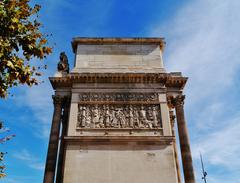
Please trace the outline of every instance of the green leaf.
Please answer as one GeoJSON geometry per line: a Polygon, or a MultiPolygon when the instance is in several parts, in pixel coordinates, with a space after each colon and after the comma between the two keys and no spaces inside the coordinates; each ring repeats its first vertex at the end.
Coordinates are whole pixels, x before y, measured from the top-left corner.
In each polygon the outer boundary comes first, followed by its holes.
{"type": "Polygon", "coordinates": [[[11,61],[7,61],[7,64],[6,65],[11,68],[14,68],[14,66],[12,62],[11,61]]]}
{"type": "Polygon", "coordinates": [[[52,48],[47,46],[48,42],[46,35],[41,33],[40,26],[41,24],[37,15],[41,8],[39,5],[33,6],[33,7],[29,5],[33,3],[29,0],[6,0],[2,1],[0,0],[0,62],[0,97],[5,98],[7,95],[9,87],[10,88],[21,83],[30,86],[37,84],[39,81],[34,78],[38,75],[41,75],[36,71],[39,69],[33,69],[34,64],[39,65],[38,63],[32,62],[31,58],[35,57],[34,61],[35,60],[40,60],[44,58],[52,52],[52,48]],[[27,66],[31,64],[31,67],[27,66]]]}
{"type": "Polygon", "coordinates": [[[12,22],[17,23],[20,21],[15,17],[13,19],[12,17],[12,22]]]}

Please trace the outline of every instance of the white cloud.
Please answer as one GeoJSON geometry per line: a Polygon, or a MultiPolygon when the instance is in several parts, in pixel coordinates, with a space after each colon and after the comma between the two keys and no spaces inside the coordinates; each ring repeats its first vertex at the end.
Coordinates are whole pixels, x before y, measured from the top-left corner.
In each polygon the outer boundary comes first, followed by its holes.
{"type": "Polygon", "coordinates": [[[186,97],[186,114],[190,130],[194,161],[195,161],[195,171],[198,172],[197,180],[201,182],[199,161],[199,150],[203,152],[209,171],[209,181],[217,183],[223,182],[234,183],[240,179],[239,171],[240,163],[240,156],[237,154],[240,149],[239,141],[240,137],[240,123],[239,125],[240,118],[237,92],[236,89],[240,82],[237,78],[240,67],[240,44],[239,40],[240,24],[240,15],[239,13],[240,1],[236,0],[227,1],[223,0],[197,0],[190,2],[180,9],[167,23],[160,25],[156,25],[152,27],[152,36],[162,36],[166,37],[165,62],[168,71],[181,71],[190,78],[185,89],[186,97]],[[221,176],[219,172],[225,172],[221,176]],[[226,171],[230,174],[228,177],[226,171]]]}
{"type": "Polygon", "coordinates": [[[23,87],[19,90],[17,90],[21,93],[17,95],[13,98],[16,105],[23,108],[28,107],[32,113],[28,116],[32,116],[32,120],[27,119],[24,119],[24,116],[19,116],[19,119],[23,118],[22,121],[24,121],[25,125],[31,126],[33,128],[32,133],[33,131],[34,135],[40,138],[44,138],[45,139],[49,137],[49,133],[52,113],[53,113],[53,105],[51,96],[53,92],[53,89],[52,89],[48,80],[43,78],[46,82],[38,86],[34,86],[30,88],[26,87],[23,87]]]}
{"type": "Polygon", "coordinates": [[[43,181],[39,181],[35,176],[11,176],[11,178],[7,176],[7,177],[4,178],[4,183],[34,183],[41,182],[43,181]]]}
{"type": "Polygon", "coordinates": [[[237,40],[240,28],[239,22],[240,16],[238,9],[240,2],[237,0],[228,1],[222,0],[216,1],[201,0],[190,3],[176,14],[176,18],[168,24],[155,29],[153,35],[158,35],[161,33],[166,36],[167,43],[166,54],[166,64],[169,71],[181,70],[186,75],[190,77],[189,84],[191,88],[191,99],[195,101],[210,94],[215,95],[219,93],[219,90],[223,90],[230,86],[233,82],[234,75],[239,68],[240,59],[239,61],[240,51],[239,53],[240,46],[237,40]],[[197,97],[193,97],[192,93],[198,93],[197,97]]]}
{"type": "Polygon", "coordinates": [[[13,154],[13,157],[16,159],[23,161],[27,166],[36,170],[43,170],[44,168],[44,163],[40,162],[40,160],[35,156],[28,151],[29,150],[24,149],[22,150],[17,153],[13,154]]]}
{"type": "Polygon", "coordinates": [[[22,151],[15,154],[13,156],[18,159],[24,161],[30,161],[35,160],[35,156],[34,158],[27,150],[23,149],[22,151]]]}
{"type": "Polygon", "coordinates": [[[202,153],[207,159],[210,164],[216,165],[220,165],[224,166],[229,169],[234,170],[240,171],[240,166],[239,168],[240,160],[239,152],[240,146],[240,132],[239,134],[240,128],[240,113],[229,120],[225,122],[228,123],[228,126],[223,126],[221,130],[213,132],[204,137],[203,140],[199,139],[199,141],[195,142],[193,146],[193,157],[197,159],[199,158],[199,152],[203,152],[202,153]]]}

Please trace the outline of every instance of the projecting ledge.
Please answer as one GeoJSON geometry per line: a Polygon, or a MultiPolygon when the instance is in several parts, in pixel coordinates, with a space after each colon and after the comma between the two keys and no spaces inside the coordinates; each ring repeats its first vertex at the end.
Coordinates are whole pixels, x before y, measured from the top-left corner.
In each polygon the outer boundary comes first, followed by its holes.
{"type": "Polygon", "coordinates": [[[113,143],[118,142],[116,143],[122,142],[123,143],[134,142],[148,144],[162,144],[167,145],[172,143],[175,139],[175,137],[173,136],[147,136],[149,137],[143,136],[65,136],[64,139],[67,143],[77,143],[75,144],[87,142],[98,143],[98,144],[101,143],[105,144],[108,143],[113,143]]]}

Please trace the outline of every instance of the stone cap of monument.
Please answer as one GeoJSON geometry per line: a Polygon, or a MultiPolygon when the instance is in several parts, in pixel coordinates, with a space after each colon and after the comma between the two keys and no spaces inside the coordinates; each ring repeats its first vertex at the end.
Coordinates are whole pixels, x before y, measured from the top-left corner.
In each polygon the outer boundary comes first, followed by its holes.
{"type": "Polygon", "coordinates": [[[105,44],[159,44],[162,51],[164,48],[166,43],[164,40],[164,38],[154,37],[127,37],[129,38],[111,37],[76,37],[72,39],[72,48],[74,53],[76,53],[77,48],[78,44],[94,44],[98,45],[105,44]]]}
{"type": "Polygon", "coordinates": [[[98,38],[94,37],[90,38],[82,37],[73,38],[72,45],[73,51],[75,54],[75,62],[74,67],[71,73],[132,73],[164,73],[166,72],[163,65],[163,60],[162,56],[165,43],[164,38],[98,38]]]}

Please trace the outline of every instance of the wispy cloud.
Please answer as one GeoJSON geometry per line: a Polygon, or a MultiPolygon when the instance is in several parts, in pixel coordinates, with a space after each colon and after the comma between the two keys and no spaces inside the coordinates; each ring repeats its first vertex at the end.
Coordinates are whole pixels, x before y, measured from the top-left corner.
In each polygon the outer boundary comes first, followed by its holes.
{"type": "Polygon", "coordinates": [[[36,177],[32,176],[11,176],[11,178],[7,176],[7,177],[4,178],[4,183],[34,183],[32,182],[36,183],[41,181],[38,181],[36,177]]]}
{"type": "MultiPolygon", "coordinates": [[[[240,1],[236,0],[229,1],[221,0],[197,0],[188,3],[177,12],[169,22],[161,25],[155,25],[151,34],[155,36],[163,35],[166,37],[167,45],[165,55],[165,63],[169,71],[182,71],[189,79],[186,89],[186,111],[193,146],[192,147],[197,172],[201,172],[200,168],[196,162],[199,162],[199,151],[202,151],[208,164],[209,172],[209,177],[212,181],[217,183],[224,182],[235,182],[240,179],[239,173],[240,157],[237,152],[240,150],[239,140],[240,138],[239,133],[240,127],[239,122],[240,118],[239,113],[239,104],[234,101],[238,101],[239,88],[235,86],[240,85],[238,75],[240,68],[240,45],[239,41],[240,23],[240,16],[238,8],[240,5],[240,1]],[[225,179],[221,179],[220,173],[225,172],[225,179]],[[232,176],[227,176],[227,172],[232,176]]],[[[196,180],[201,181],[201,177],[199,175],[196,180]]]]}
{"type": "MultiPolygon", "coordinates": [[[[38,86],[33,86],[32,88],[28,88],[24,87],[20,90],[18,90],[21,94],[16,96],[13,98],[16,105],[23,108],[25,107],[29,108],[31,112],[32,120],[28,119],[25,123],[25,125],[31,126],[33,128],[32,132],[33,132],[35,136],[42,138],[48,138],[49,134],[49,126],[51,122],[51,118],[53,111],[53,106],[51,96],[53,92],[48,80],[43,78],[45,81],[45,83],[38,86]]],[[[19,120],[20,119],[25,116],[19,116],[19,120]]],[[[21,120],[25,121],[25,118],[21,120]]]]}
{"type": "Polygon", "coordinates": [[[17,153],[13,154],[13,157],[24,162],[27,166],[36,170],[43,170],[44,168],[44,163],[40,162],[40,160],[35,156],[31,154],[28,150],[24,149],[22,150],[17,153]]]}
{"type": "Polygon", "coordinates": [[[206,157],[207,157],[209,163],[213,165],[221,165],[231,170],[238,171],[239,173],[240,169],[240,157],[239,153],[240,145],[239,141],[240,137],[240,122],[239,124],[240,118],[240,113],[235,116],[234,116],[225,122],[228,123],[228,126],[224,126],[221,130],[213,132],[206,136],[205,136],[203,142],[200,138],[197,142],[194,143],[193,150],[193,157],[198,158],[199,156],[199,152],[203,152],[201,153],[206,157]]]}
{"type": "Polygon", "coordinates": [[[205,0],[191,2],[176,14],[176,18],[168,24],[154,29],[154,35],[159,35],[159,32],[166,36],[167,41],[166,58],[167,67],[169,71],[180,70],[190,77],[191,93],[198,93],[197,97],[192,97],[192,99],[197,100],[209,94],[219,94],[223,90],[232,85],[234,81],[234,76],[236,72],[240,68],[239,63],[240,63],[239,58],[240,54],[239,50],[240,46],[237,40],[240,27],[237,22],[240,20],[240,16],[238,12],[239,1],[235,0],[231,1],[222,0],[218,1],[214,0],[211,1],[205,0]],[[200,88],[203,92],[198,92],[200,88]]]}

